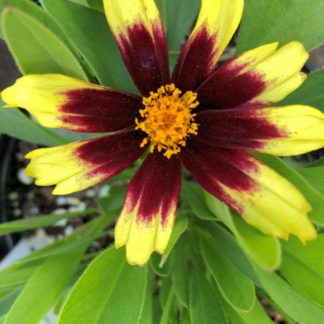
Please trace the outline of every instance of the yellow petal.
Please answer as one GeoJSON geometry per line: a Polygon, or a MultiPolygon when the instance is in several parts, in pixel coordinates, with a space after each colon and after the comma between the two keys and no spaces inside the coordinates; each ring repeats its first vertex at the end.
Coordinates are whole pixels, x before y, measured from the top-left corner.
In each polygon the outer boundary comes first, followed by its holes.
{"type": "Polygon", "coordinates": [[[262,76],[262,78],[268,85],[263,93],[252,100],[251,103],[256,102],[276,102],[281,100],[300,86],[306,78],[306,75],[299,73],[308,59],[309,55],[302,44],[294,41],[282,47],[272,55],[260,63],[248,70],[252,71],[258,75],[262,76]]]}
{"type": "Polygon", "coordinates": [[[67,145],[51,148],[47,148],[35,150],[26,155],[26,159],[31,159],[31,161],[26,169],[26,174],[36,179],[35,184],[41,186],[46,186],[57,185],[52,194],[67,194],[87,188],[98,181],[97,177],[89,179],[87,179],[83,176],[89,171],[91,167],[77,158],[76,151],[80,147],[80,143],[73,143],[67,145]]]}
{"type": "Polygon", "coordinates": [[[16,80],[15,84],[2,91],[1,95],[2,99],[6,104],[6,108],[15,107],[24,108],[36,118],[43,125],[48,127],[59,128],[65,124],[60,118],[62,115],[59,110],[69,99],[66,93],[72,90],[85,89],[97,89],[102,90],[102,87],[90,84],[86,82],[62,75],[56,74],[45,74],[41,75],[30,75],[24,76],[16,80]]]}
{"type": "Polygon", "coordinates": [[[141,139],[135,131],[129,131],[101,137],[51,148],[36,149],[25,156],[31,160],[26,169],[26,173],[30,176],[36,178],[36,184],[40,186],[47,186],[56,185],[53,194],[61,195],[68,194],[82,190],[95,185],[117,174],[135,162],[143,153],[144,149],[140,147],[141,139]]]}
{"type": "Polygon", "coordinates": [[[312,209],[301,193],[289,182],[267,166],[259,162],[258,165],[258,171],[248,169],[243,171],[254,180],[256,184],[256,189],[250,192],[246,191],[239,192],[223,186],[224,191],[241,206],[241,214],[246,221],[266,234],[274,235],[287,240],[290,234],[296,235],[302,242],[315,239],[317,235],[315,228],[309,220],[307,214],[312,209]]]}
{"type": "Polygon", "coordinates": [[[181,181],[181,169],[179,159],[173,157],[169,159],[158,153],[154,153],[148,155],[141,167],[132,179],[128,188],[123,208],[117,222],[115,229],[115,243],[116,249],[126,244],[126,251],[127,259],[130,264],[139,265],[143,266],[147,262],[154,251],[163,254],[171,235],[174,223],[181,181]]]}
{"type": "Polygon", "coordinates": [[[268,139],[264,141],[264,146],[257,150],[265,153],[280,156],[291,156],[301,154],[324,147],[324,114],[318,110],[312,107],[299,105],[288,106],[275,108],[268,108],[259,110],[261,116],[278,129],[282,134],[282,136],[278,138],[268,139]]]}
{"type": "Polygon", "coordinates": [[[194,38],[199,34],[202,29],[206,28],[209,36],[211,38],[215,37],[214,52],[212,63],[215,66],[219,58],[233,36],[240,22],[242,16],[244,4],[244,0],[202,0],[200,12],[194,29],[189,39],[194,38]]]}
{"type": "Polygon", "coordinates": [[[162,214],[161,209],[150,222],[141,221],[137,220],[137,216],[139,204],[134,209],[130,209],[126,206],[124,206],[123,210],[118,219],[115,229],[115,243],[116,249],[126,244],[126,253],[127,259],[130,264],[142,266],[146,264],[153,252],[155,251],[161,254],[163,253],[171,236],[176,210],[175,206],[167,215],[167,223],[162,224],[162,214]]]}
{"type": "Polygon", "coordinates": [[[104,0],[104,6],[106,14],[108,21],[114,34],[118,35],[122,33],[128,38],[128,28],[139,23],[144,24],[149,31],[153,33],[153,26],[155,22],[160,20],[159,16],[159,12],[154,0],[125,0],[121,1],[117,0],[104,0]]]}

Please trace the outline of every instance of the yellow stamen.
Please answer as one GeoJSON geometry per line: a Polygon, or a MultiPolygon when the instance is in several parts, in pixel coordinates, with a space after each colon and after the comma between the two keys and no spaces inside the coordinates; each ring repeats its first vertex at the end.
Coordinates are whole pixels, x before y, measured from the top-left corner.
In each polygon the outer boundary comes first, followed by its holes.
{"type": "Polygon", "coordinates": [[[159,152],[164,151],[163,154],[169,159],[172,155],[177,154],[181,151],[181,147],[185,147],[187,137],[191,135],[197,135],[198,124],[194,122],[195,115],[191,111],[198,106],[197,94],[191,91],[187,91],[183,96],[181,91],[172,84],[160,87],[156,92],[150,92],[150,96],[143,99],[144,108],[139,111],[143,120],[136,119],[136,129],[144,131],[148,136],[141,142],[141,148],[150,142],[150,152],[153,153],[156,148],[159,152]]]}

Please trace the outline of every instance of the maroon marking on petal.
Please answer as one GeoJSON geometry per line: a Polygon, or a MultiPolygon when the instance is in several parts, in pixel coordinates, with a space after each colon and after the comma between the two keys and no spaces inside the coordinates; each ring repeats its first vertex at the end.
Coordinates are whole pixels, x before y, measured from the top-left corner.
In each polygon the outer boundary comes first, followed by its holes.
{"type": "Polygon", "coordinates": [[[141,167],[131,181],[128,188],[126,199],[126,203],[133,209],[139,204],[139,209],[137,215],[137,220],[141,222],[150,222],[156,217],[160,210],[162,211],[162,225],[166,223],[168,215],[177,204],[181,183],[181,165],[178,157],[173,157],[168,159],[159,153],[154,153],[148,155],[141,167]]]}
{"type": "Polygon", "coordinates": [[[216,197],[242,214],[242,207],[225,192],[221,185],[233,190],[240,192],[247,192],[252,193],[257,190],[257,184],[241,170],[257,172],[258,168],[254,158],[247,153],[235,150],[216,148],[200,142],[194,139],[188,145],[181,153],[181,157],[184,164],[196,180],[203,188],[216,197]]]}
{"type": "Polygon", "coordinates": [[[198,99],[202,105],[208,108],[219,109],[226,109],[241,106],[247,103],[254,98],[264,92],[269,85],[265,80],[263,76],[251,71],[241,74],[240,73],[248,64],[236,65],[234,64],[235,58],[225,64],[211,75],[197,90],[198,95],[198,99]]]}
{"type": "Polygon", "coordinates": [[[220,110],[206,110],[198,113],[196,117],[196,121],[199,125],[199,130],[198,134],[199,140],[217,147],[224,147],[242,150],[255,150],[264,147],[268,139],[276,139],[286,137],[286,133],[269,122],[262,114],[263,110],[262,108],[256,109],[240,109],[220,110]]]}
{"type": "Polygon", "coordinates": [[[66,124],[62,126],[65,128],[81,132],[111,132],[120,130],[134,125],[135,118],[142,105],[140,97],[128,93],[116,91],[111,89],[89,89],[85,88],[81,89],[71,90],[63,93],[67,99],[63,106],[59,109],[63,116],[58,117],[66,124]]]}
{"type": "Polygon", "coordinates": [[[137,87],[143,95],[148,95],[150,91],[154,91],[162,85],[170,82],[169,68],[167,43],[163,26],[159,23],[153,24],[153,29],[154,39],[144,24],[138,23],[128,28],[127,35],[121,33],[117,38],[117,43],[127,68],[137,87]]]}
{"type": "Polygon", "coordinates": [[[182,91],[194,90],[205,80],[215,67],[214,61],[215,51],[215,44],[217,37],[209,35],[206,27],[203,27],[197,34],[188,40],[182,49],[173,73],[172,80],[182,91]]]}
{"type": "Polygon", "coordinates": [[[83,143],[75,152],[76,156],[82,161],[89,165],[93,166],[86,176],[88,177],[92,177],[101,173],[103,177],[101,181],[105,180],[119,173],[131,165],[144,153],[145,149],[140,147],[143,137],[136,131],[129,131],[93,139],[85,141],[83,143]]]}

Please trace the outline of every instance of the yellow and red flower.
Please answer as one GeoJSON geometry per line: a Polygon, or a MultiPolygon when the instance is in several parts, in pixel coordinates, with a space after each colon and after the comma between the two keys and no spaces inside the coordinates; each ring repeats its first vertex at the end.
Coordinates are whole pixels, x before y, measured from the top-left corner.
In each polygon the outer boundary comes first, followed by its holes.
{"type": "Polygon", "coordinates": [[[2,92],[2,97],[8,107],[23,107],[46,127],[59,127],[74,131],[97,133],[108,132],[113,134],[58,147],[38,149],[26,155],[31,160],[26,173],[36,178],[36,184],[43,186],[56,185],[53,194],[68,194],[90,187],[115,175],[131,165],[148,151],[144,162],[129,184],[123,208],[115,229],[116,247],[126,245],[128,261],[133,264],[145,265],[153,250],[163,254],[172,231],[181,183],[181,165],[185,166],[203,188],[240,213],[245,220],[262,231],[285,239],[292,233],[304,241],[316,238],[316,231],[306,215],[312,208],[294,186],[246,151],[250,150],[281,156],[301,154],[324,146],[324,118],[322,112],[307,106],[271,107],[301,85],[306,77],[300,71],[309,56],[300,42],[292,42],[278,49],[278,43],[267,44],[237,56],[221,66],[217,66],[218,60],[238,27],[243,10],[244,0],[202,0],[200,13],[192,33],[184,45],[172,75],[169,70],[167,41],[158,10],[153,0],[104,0],[106,16],[128,70],[143,97],[59,75],[28,75],[18,79],[16,83],[2,92]]]}

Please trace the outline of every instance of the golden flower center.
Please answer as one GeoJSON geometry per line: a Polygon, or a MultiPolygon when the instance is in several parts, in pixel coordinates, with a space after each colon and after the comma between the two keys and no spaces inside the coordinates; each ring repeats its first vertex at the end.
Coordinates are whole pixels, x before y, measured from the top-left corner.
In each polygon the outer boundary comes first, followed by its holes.
{"type": "Polygon", "coordinates": [[[197,94],[189,90],[183,94],[174,84],[170,84],[161,87],[155,92],[150,92],[150,97],[143,97],[143,102],[144,108],[140,110],[141,119],[136,119],[136,129],[141,130],[147,134],[141,144],[141,148],[150,142],[150,151],[152,154],[156,148],[158,152],[162,152],[168,158],[180,152],[182,147],[186,146],[186,140],[189,135],[197,135],[198,124],[194,122],[195,115],[191,111],[198,106],[197,94]]]}

